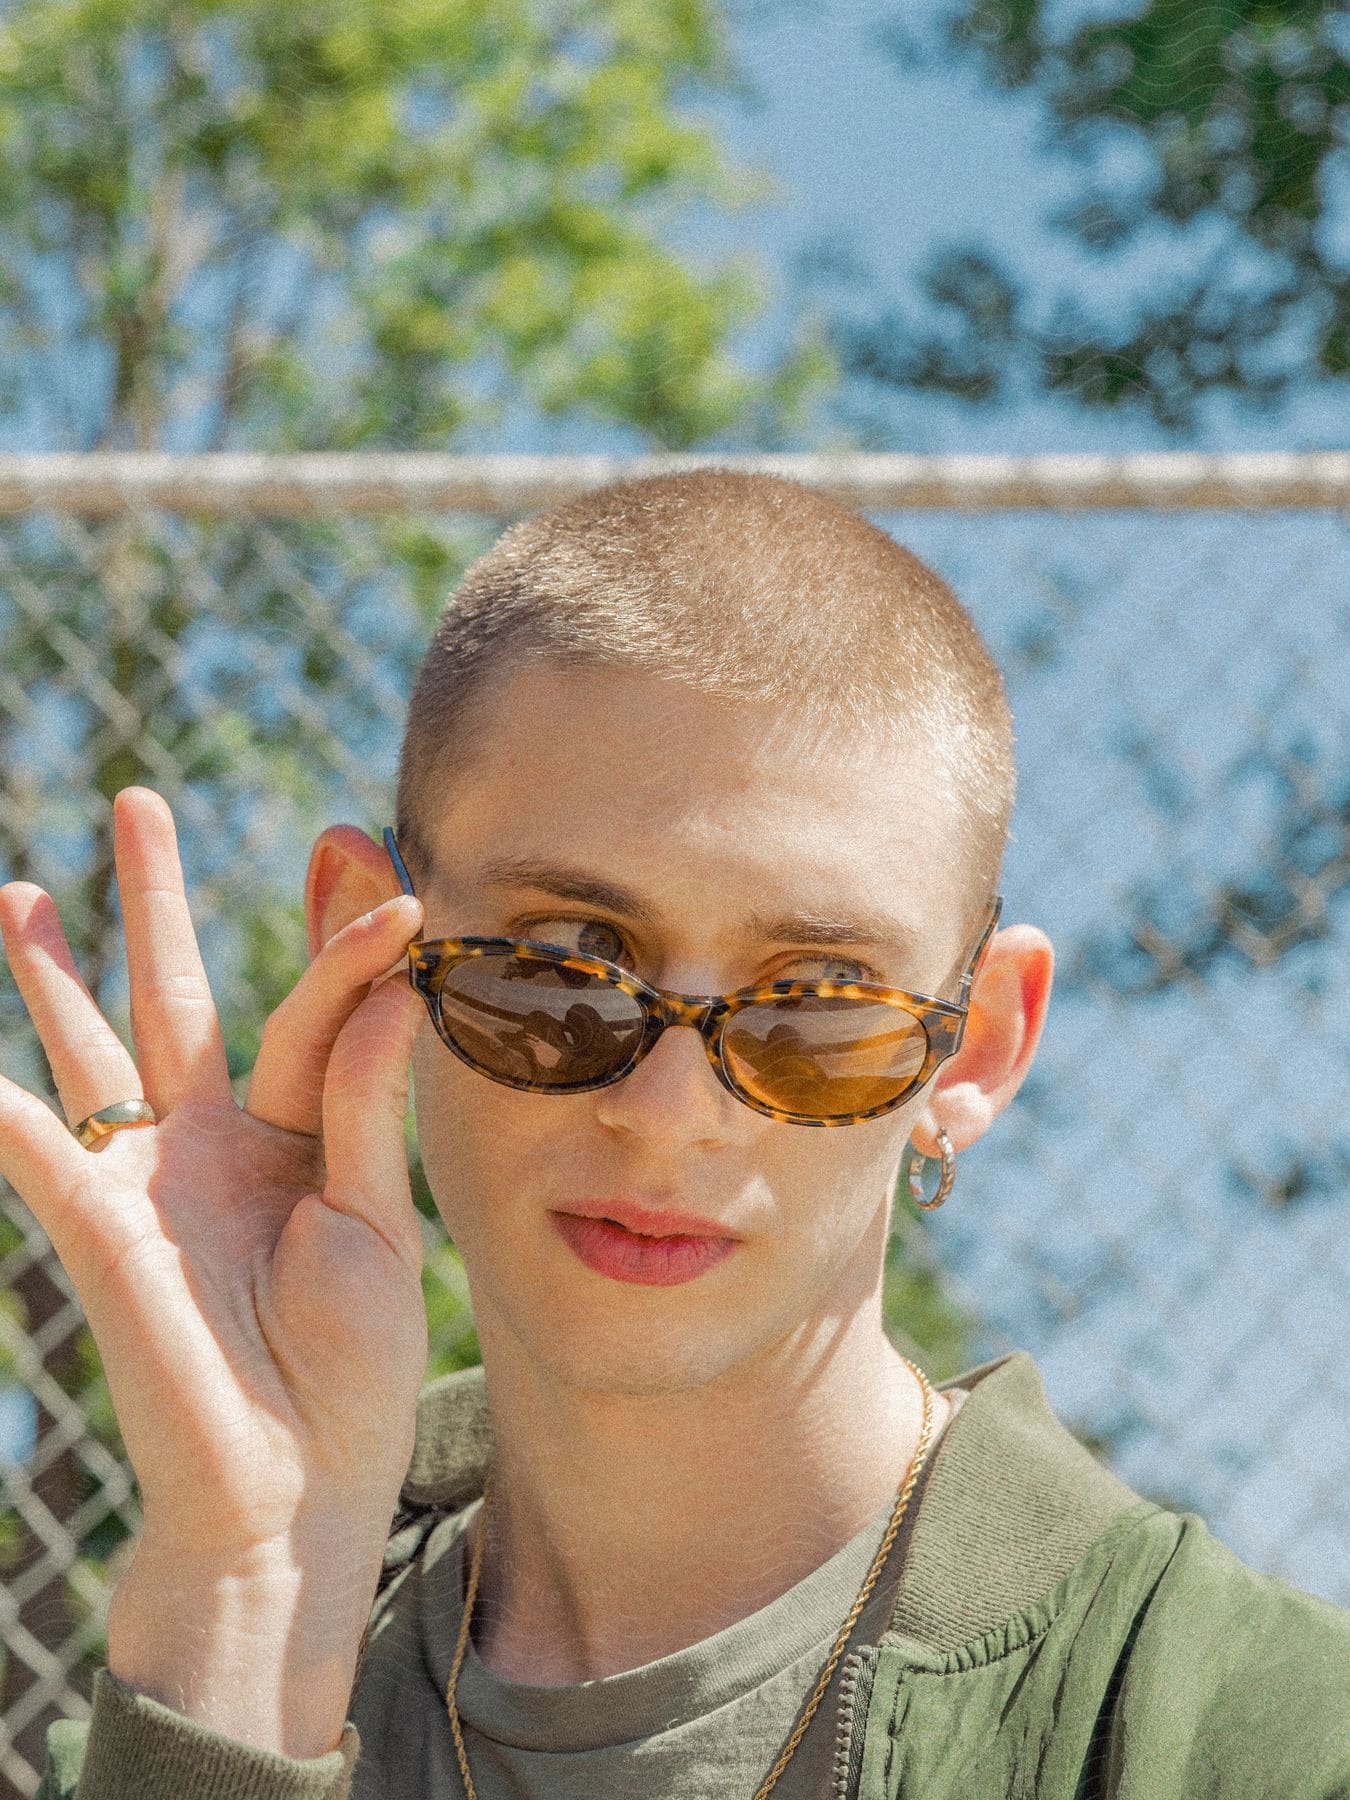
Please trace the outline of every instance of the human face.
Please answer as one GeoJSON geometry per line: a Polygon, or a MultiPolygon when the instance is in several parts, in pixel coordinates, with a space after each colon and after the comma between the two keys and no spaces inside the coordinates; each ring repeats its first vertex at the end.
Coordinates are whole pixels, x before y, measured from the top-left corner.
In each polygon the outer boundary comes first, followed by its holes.
{"type": "MultiPolygon", "coordinates": [[[[921,746],[860,757],[858,745],[805,739],[773,704],[734,704],[634,673],[529,670],[494,697],[479,761],[458,774],[427,833],[434,866],[417,883],[426,911],[421,937],[487,935],[541,938],[622,964],[660,987],[707,995],[792,977],[848,977],[938,994],[963,950],[959,871],[942,858],[951,816],[921,746]],[[892,939],[824,947],[793,936],[765,942],[746,931],[750,913],[889,914],[905,928],[892,939]],[[643,916],[491,874],[502,860],[560,863],[639,897],[643,916]]],[[[696,1032],[673,1027],[630,1075],[610,1087],[573,1095],[541,1095],[503,1087],[462,1064],[426,1021],[413,1048],[414,1097],[423,1165],[445,1223],[463,1256],[485,1356],[494,1331],[506,1331],[562,1379],[617,1391],[668,1391],[707,1382],[791,1337],[837,1326],[870,1306],[876,1315],[891,1190],[920,1093],[896,1112],[837,1131],[809,1131],[756,1114],[718,1084],[696,1032]],[[661,1286],[620,1280],[578,1256],[569,1206],[618,1197],[644,1209],[677,1208],[719,1226],[730,1251],[693,1278],[661,1286]]]]}

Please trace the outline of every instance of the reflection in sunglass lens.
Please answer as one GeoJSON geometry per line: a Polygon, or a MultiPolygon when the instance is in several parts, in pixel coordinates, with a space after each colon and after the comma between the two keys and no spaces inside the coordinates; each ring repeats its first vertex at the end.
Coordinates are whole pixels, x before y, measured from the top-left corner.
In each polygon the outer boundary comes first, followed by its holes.
{"type": "Polygon", "coordinates": [[[729,1018],[723,1040],[725,1059],[735,1082],[747,1093],[780,1110],[817,1118],[866,1112],[895,1098],[921,1070],[929,1048],[923,1021],[883,1002],[837,996],[803,995],[747,1005],[729,1018]]]}
{"type": "MultiPolygon", "coordinates": [[[[494,951],[449,963],[436,991],[442,1033],[469,1061],[493,1078],[521,1088],[563,1090],[599,1086],[630,1062],[641,1042],[645,1025],[638,999],[599,977],[555,960],[494,951]]],[[[780,1111],[819,1118],[865,1113],[896,1098],[922,1070],[930,1046],[922,1021],[885,1002],[810,994],[753,1003],[737,1010],[726,1022],[722,1042],[727,1068],[740,1091],[780,1111]]]]}
{"type": "Polygon", "coordinates": [[[444,1030],[471,1061],[500,1080],[525,1087],[568,1088],[597,1082],[624,1064],[635,1051],[644,1027],[638,1000],[596,977],[559,963],[502,952],[485,954],[451,964],[439,989],[440,1022],[444,1030]]]}

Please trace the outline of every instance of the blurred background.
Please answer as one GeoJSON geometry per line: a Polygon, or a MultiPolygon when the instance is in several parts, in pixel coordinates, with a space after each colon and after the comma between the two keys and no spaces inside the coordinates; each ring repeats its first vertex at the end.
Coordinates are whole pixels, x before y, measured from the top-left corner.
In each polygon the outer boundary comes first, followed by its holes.
{"type": "MultiPolygon", "coordinates": [[[[1034,921],[1057,945],[1056,989],[1036,1066],[1014,1105],[962,1161],[953,1201],[929,1218],[898,1202],[887,1301],[890,1331],[938,1379],[1018,1346],[1033,1353],[1060,1418],[1140,1493],[1201,1516],[1247,1563],[1350,1606],[1347,884],[1350,880],[1350,479],[1167,505],[1130,454],[1343,451],[1350,356],[1350,22],[1310,0],[1199,6],[1192,0],[891,0],[313,0],[301,10],[242,0],[7,0],[0,17],[0,872],[53,894],[90,989],[131,1042],[109,806],[128,782],[152,785],[174,806],[195,918],[242,1090],[263,1022],[306,963],[301,884],[313,839],[332,820],[386,824],[411,673],[462,568],[509,520],[505,510],[408,503],[402,452],[740,456],[788,453],[1108,457],[1116,482],[1107,506],[1042,468],[1014,504],[987,504],[970,469],[938,462],[926,498],[870,514],[953,583],[1007,674],[1022,780],[1004,878],[1005,922],[1034,921]],[[186,461],[169,503],[151,502],[124,465],[91,497],[84,461],[56,476],[32,458],[48,453],[380,452],[389,488],[378,504],[340,485],[243,505],[209,465],[186,461]]],[[[33,1794],[51,1719],[86,1715],[111,1590],[139,1515],[97,1356],[70,1287],[27,1208],[0,1185],[0,1796],[33,1794]]],[[[478,1357],[461,1267],[436,1218],[409,1131],[436,1374],[478,1357]]],[[[0,966],[0,1072],[56,1102],[46,1066],[8,970],[0,966]]]]}

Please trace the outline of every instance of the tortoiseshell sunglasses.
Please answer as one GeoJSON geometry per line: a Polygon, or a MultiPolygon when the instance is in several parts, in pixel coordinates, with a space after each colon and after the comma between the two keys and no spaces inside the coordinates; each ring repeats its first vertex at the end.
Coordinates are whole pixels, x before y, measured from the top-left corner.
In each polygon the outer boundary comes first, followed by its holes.
{"type": "MultiPolygon", "coordinates": [[[[632,1072],[670,1025],[689,1025],[698,1030],[719,1083],[751,1108],[780,1122],[822,1127],[843,1126],[883,1115],[907,1101],[961,1045],[974,977],[1002,910],[1000,895],[964,968],[956,1003],[868,982],[786,980],[718,996],[687,995],[655,988],[617,964],[535,940],[480,935],[409,942],[409,982],[422,995],[439,1036],[460,1060],[501,1085],[539,1093],[577,1093],[606,1087],[632,1072]]],[[[405,894],[414,895],[412,882],[390,827],[382,837],[405,894]]]]}

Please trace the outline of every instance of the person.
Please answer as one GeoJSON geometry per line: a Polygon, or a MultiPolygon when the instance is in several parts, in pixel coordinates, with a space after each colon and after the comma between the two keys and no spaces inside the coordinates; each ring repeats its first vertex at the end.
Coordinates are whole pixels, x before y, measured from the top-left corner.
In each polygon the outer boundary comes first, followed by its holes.
{"type": "Polygon", "coordinates": [[[142,1499],[144,1525],[115,1593],[90,1718],[51,1726],[43,1800],[430,1800],[430,1796],[754,1800],[1187,1800],[1350,1795],[1350,1614],[1245,1566],[1194,1516],[1145,1500],[1103,1466],[1052,1412],[1033,1358],[1018,1349],[936,1385],[883,1329],[882,1272],[895,1204],[947,1202],[957,1162],[1017,1095],[1044,1028],[1055,953],[1041,929],[999,922],[998,884],[1015,790],[1012,721],[1000,673],[964,608],[937,574],[873,523],[807,485],[713,467],[614,482],[510,527],[471,569],[434,632],[409,700],[393,826],[381,838],[335,823],[314,844],[304,894],[312,962],[267,1022],[243,1103],[236,1101],[186,899],[170,807],[150,788],[123,788],[112,807],[130,979],[134,1061],[83,988],[49,896],[23,880],[0,889],[4,950],[51,1062],[67,1124],[11,1082],[0,1085],[0,1167],[46,1229],[85,1306],[142,1499]],[[420,1222],[410,1194],[404,1134],[410,1075],[419,1145],[435,1204],[464,1261],[483,1366],[427,1383],[420,1222]]]}

